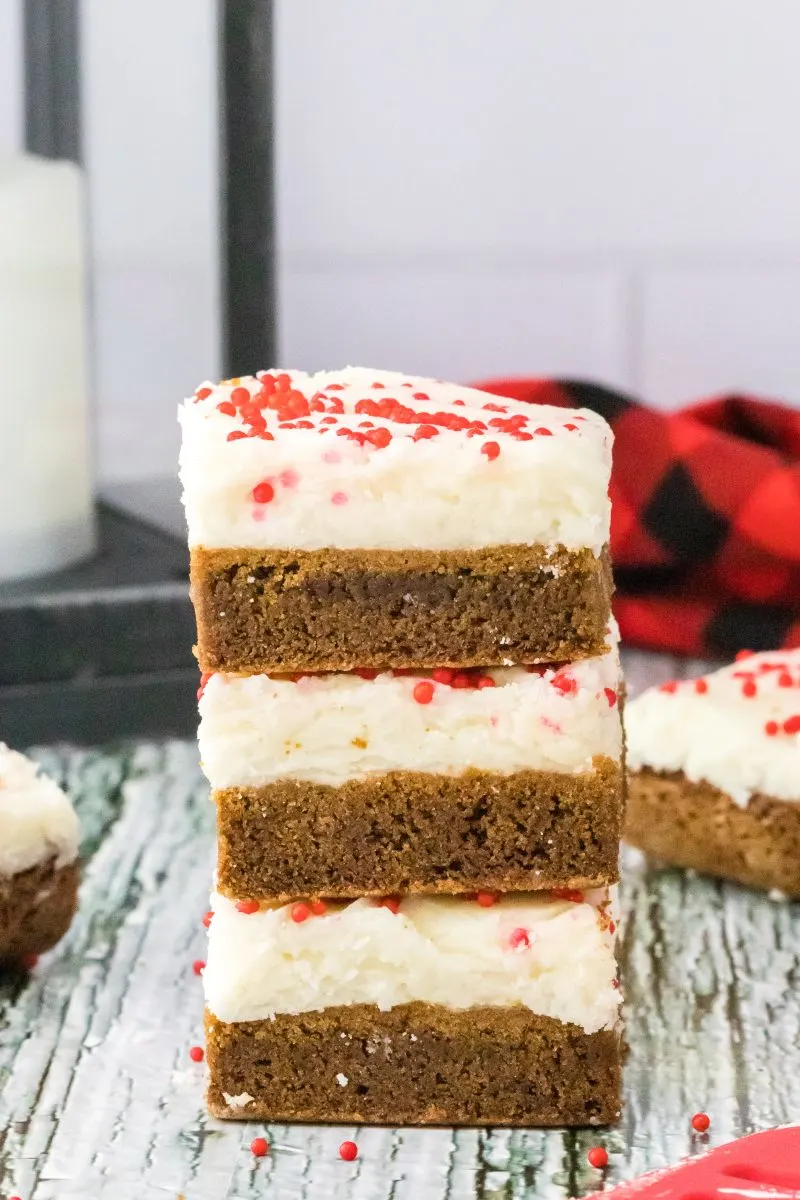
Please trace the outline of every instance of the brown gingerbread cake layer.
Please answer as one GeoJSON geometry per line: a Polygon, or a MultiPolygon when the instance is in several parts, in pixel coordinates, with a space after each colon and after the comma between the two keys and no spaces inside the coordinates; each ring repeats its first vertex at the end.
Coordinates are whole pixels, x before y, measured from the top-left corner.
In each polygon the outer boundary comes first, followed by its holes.
{"type": "Polygon", "coordinates": [[[501,546],[487,549],[448,551],[328,550],[311,551],[193,550],[191,557],[192,593],[198,624],[198,656],[202,670],[238,673],[348,670],[357,667],[488,666],[514,662],[569,661],[604,652],[613,586],[607,554],[597,557],[589,550],[548,550],[541,546],[501,546]]]}
{"type": "Polygon", "coordinates": [[[591,772],[576,774],[527,770],[506,775],[474,770],[456,777],[403,770],[350,781],[338,787],[307,782],[281,781],[257,788],[237,788],[214,792],[218,818],[218,890],[232,898],[250,898],[283,902],[312,895],[337,898],[404,893],[460,893],[471,891],[533,891],[556,888],[583,888],[616,881],[624,804],[621,767],[610,759],[598,757],[591,772]]]}
{"type": "Polygon", "coordinates": [[[625,829],[625,840],[644,851],[676,865],[766,890],[777,889],[791,897],[800,897],[800,805],[759,794],[754,795],[746,808],[738,806],[728,794],[705,782],[693,783],[680,772],[663,774],[645,769],[630,774],[625,829]]]}
{"type": "Polygon", "coordinates": [[[10,877],[0,877],[0,961],[18,961],[48,950],[62,938],[69,928],[76,908],[79,870],[77,862],[57,868],[51,860],[10,877]]]}
{"type": "Polygon", "coordinates": [[[354,1005],[260,1021],[226,1024],[206,1014],[207,1056],[210,1073],[208,1106],[215,1117],[277,1121],[407,1125],[448,1125],[572,1126],[610,1124],[619,1115],[621,1047],[618,1034],[609,1030],[587,1034],[577,1026],[534,1014],[522,1006],[455,1010],[436,1005],[412,1003],[383,1012],[371,1005],[354,1005]],[[230,1106],[224,1095],[254,1098],[243,1107],[230,1106]]]}

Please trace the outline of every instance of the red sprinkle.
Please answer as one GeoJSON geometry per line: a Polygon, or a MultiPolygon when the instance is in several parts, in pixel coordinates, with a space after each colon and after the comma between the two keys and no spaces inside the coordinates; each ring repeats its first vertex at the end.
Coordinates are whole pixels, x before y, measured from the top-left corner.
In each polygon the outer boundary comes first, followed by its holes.
{"type": "Polygon", "coordinates": [[[491,907],[495,905],[499,898],[498,894],[489,892],[478,892],[475,898],[478,905],[482,907],[491,907]]]}
{"type": "Polygon", "coordinates": [[[750,698],[754,697],[757,693],[757,684],[752,680],[745,680],[742,685],[742,693],[745,697],[750,698]]]}
{"type": "Polygon", "coordinates": [[[213,911],[207,911],[202,920],[202,923],[206,929],[210,928],[211,923],[213,918],[213,911]]]}
{"type": "Polygon", "coordinates": [[[238,430],[234,430],[227,435],[226,442],[231,442],[241,440],[247,438],[247,434],[242,431],[238,430]]]}
{"type": "Polygon", "coordinates": [[[789,717],[783,724],[783,729],[786,734],[795,734],[800,732],[800,715],[795,714],[789,717]]]}
{"type": "Polygon", "coordinates": [[[493,441],[485,442],[481,447],[481,453],[485,455],[490,462],[494,460],[500,455],[500,448],[498,443],[493,441]]]}
{"type": "Polygon", "coordinates": [[[392,438],[391,432],[384,427],[379,427],[371,430],[366,436],[367,442],[379,449],[385,448],[391,442],[392,438]]]}
{"type": "Polygon", "coordinates": [[[269,1143],[264,1137],[256,1137],[251,1143],[250,1148],[251,1152],[255,1157],[260,1158],[266,1156],[269,1151],[269,1143]]]}
{"type": "Polygon", "coordinates": [[[552,889],[552,896],[556,899],[574,903],[582,903],[584,900],[584,893],[578,889],[562,888],[552,889]]]}
{"type": "Polygon", "coordinates": [[[192,969],[195,976],[200,976],[205,968],[206,964],[204,960],[195,960],[192,965],[192,969]]]}
{"type": "Polygon", "coordinates": [[[394,915],[398,914],[401,902],[401,898],[396,896],[388,896],[380,898],[377,902],[377,907],[384,907],[390,910],[394,915]]]}
{"type": "Polygon", "coordinates": [[[695,692],[699,694],[704,694],[708,692],[708,682],[704,679],[700,678],[700,679],[695,680],[694,687],[695,692]]]}
{"type": "Polygon", "coordinates": [[[575,694],[578,689],[577,681],[563,670],[558,670],[551,681],[552,686],[563,695],[568,695],[575,694]]]}
{"type": "Polygon", "coordinates": [[[735,661],[739,662],[749,658],[753,656],[755,652],[751,650],[745,649],[741,649],[735,656],[735,661]]]}
{"type": "Polygon", "coordinates": [[[438,668],[432,672],[432,679],[436,682],[443,685],[450,685],[454,677],[455,673],[452,669],[446,668],[438,668]]]}
{"type": "Polygon", "coordinates": [[[301,923],[307,920],[312,914],[312,908],[308,903],[301,901],[292,905],[290,912],[291,918],[295,923],[301,923]]]}
{"type": "Polygon", "coordinates": [[[379,672],[377,669],[365,668],[355,668],[352,673],[365,680],[372,681],[378,676],[379,672]]]}
{"type": "Polygon", "coordinates": [[[433,683],[426,681],[421,681],[415,685],[412,693],[415,701],[420,704],[427,704],[431,702],[434,696],[435,689],[433,683]]]}
{"type": "Polygon", "coordinates": [[[347,1161],[354,1161],[358,1156],[358,1148],[355,1142],[351,1141],[343,1141],[340,1146],[338,1152],[340,1159],[347,1161]]]}
{"type": "Polygon", "coordinates": [[[327,914],[327,905],[325,901],[320,899],[313,899],[310,904],[311,913],[316,916],[321,916],[327,914]]]}
{"type": "Polygon", "coordinates": [[[225,401],[217,405],[217,411],[221,413],[232,417],[236,416],[236,408],[231,402],[225,401]]]}
{"type": "Polygon", "coordinates": [[[706,1113],[698,1112],[693,1115],[691,1119],[691,1127],[697,1132],[704,1133],[709,1129],[711,1122],[709,1117],[706,1113]]]}
{"type": "MultiPolygon", "coordinates": [[[[285,373],[280,373],[275,378],[275,389],[279,392],[288,392],[291,388],[291,379],[289,375],[285,373]]],[[[331,390],[338,385],[331,385],[331,390]]]]}
{"type": "Polygon", "coordinates": [[[614,689],[607,687],[604,689],[604,693],[610,707],[613,708],[617,702],[617,694],[614,689]]]}
{"type": "Polygon", "coordinates": [[[578,426],[571,423],[564,424],[565,429],[569,431],[578,431],[578,426]]]}
{"type": "Polygon", "coordinates": [[[607,1152],[602,1146],[591,1147],[587,1154],[587,1161],[593,1168],[600,1169],[607,1167],[609,1159],[607,1152]]]}
{"type": "Polygon", "coordinates": [[[198,1063],[202,1062],[204,1058],[204,1051],[202,1047],[198,1046],[192,1046],[189,1051],[189,1056],[192,1061],[198,1063]]]}
{"type": "Polygon", "coordinates": [[[534,430],[535,434],[539,435],[548,436],[552,436],[552,432],[549,428],[543,427],[539,427],[534,430]]]}
{"type": "Polygon", "coordinates": [[[453,676],[450,686],[455,689],[465,689],[470,687],[470,679],[466,674],[458,673],[453,676]]]}
{"type": "Polygon", "coordinates": [[[238,911],[245,915],[251,915],[259,911],[260,906],[257,900],[243,900],[237,901],[235,906],[238,911]]]}
{"type": "Polygon", "coordinates": [[[413,440],[426,440],[438,436],[439,431],[434,425],[419,425],[415,430],[413,436],[413,440]]]}
{"type": "Polygon", "coordinates": [[[791,675],[787,673],[782,673],[778,678],[777,682],[779,687],[785,688],[793,686],[793,679],[791,675]]]}
{"type": "Polygon", "coordinates": [[[331,499],[331,503],[340,506],[349,502],[346,493],[339,491],[332,493],[331,499]]]}
{"type": "Polygon", "coordinates": [[[273,485],[267,481],[263,481],[254,488],[252,494],[253,500],[257,503],[262,504],[266,504],[274,500],[275,492],[273,485]]]}
{"type": "Polygon", "coordinates": [[[519,927],[512,930],[509,939],[509,944],[512,950],[516,950],[522,948],[528,949],[530,945],[530,938],[528,932],[525,928],[519,927]]]}
{"type": "Polygon", "coordinates": [[[674,681],[669,681],[663,684],[659,687],[659,691],[663,693],[672,694],[676,693],[678,686],[678,682],[673,680],[674,681]]]}
{"type": "Polygon", "coordinates": [[[206,398],[211,395],[213,389],[205,387],[197,390],[195,394],[195,399],[200,401],[206,398]]]}
{"type": "Polygon", "coordinates": [[[208,672],[201,675],[200,686],[197,693],[198,702],[202,698],[206,687],[213,675],[213,672],[208,672]]]}
{"type": "Polygon", "coordinates": [[[492,677],[486,676],[479,676],[476,685],[479,690],[482,690],[486,688],[493,688],[497,685],[495,681],[492,677]]]}
{"type": "Polygon", "coordinates": [[[776,736],[779,731],[779,726],[777,722],[773,720],[769,720],[764,727],[764,731],[767,736],[776,736]]]}

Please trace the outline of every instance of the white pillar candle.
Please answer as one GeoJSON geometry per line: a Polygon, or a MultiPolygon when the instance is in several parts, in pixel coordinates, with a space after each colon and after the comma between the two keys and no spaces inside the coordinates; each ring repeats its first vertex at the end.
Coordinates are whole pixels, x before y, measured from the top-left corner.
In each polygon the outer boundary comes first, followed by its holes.
{"type": "Polygon", "coordinates": [[[90,465],[83,187],[79,169],[72,164],[22,155],[0,163],[0,541],[0,581],[58,570],[91,553],[94,543],[92,481],[90,465]]]}

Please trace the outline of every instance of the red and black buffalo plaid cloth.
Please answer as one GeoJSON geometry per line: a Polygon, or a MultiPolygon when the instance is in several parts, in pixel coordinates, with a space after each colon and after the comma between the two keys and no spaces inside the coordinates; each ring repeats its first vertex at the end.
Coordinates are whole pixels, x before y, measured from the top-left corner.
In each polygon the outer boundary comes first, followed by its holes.
{"type": "Polygon", "coordinates": [[[527,401],[593,409],[610,422],[615,434],[611,544],[617,589],[614,607],[623,639],[628,643],[692,656],[728,656],[742,648],[755,650],[800,646],[800,412],[774,402],[734,395],[707,400],[675,412],[658,412],[618,392],[582,381],[499,380],[477,385],[488,392],[527,401]]]}

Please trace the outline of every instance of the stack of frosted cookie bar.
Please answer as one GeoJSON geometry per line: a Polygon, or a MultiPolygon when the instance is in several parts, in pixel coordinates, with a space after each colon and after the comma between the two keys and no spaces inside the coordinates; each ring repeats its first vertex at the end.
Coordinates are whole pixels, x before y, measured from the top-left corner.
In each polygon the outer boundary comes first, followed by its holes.
{"type": "Polygon", "coordinates": [[[281,1120],[461,1124],[577,1124],[609,1122],[618,1113],[620,1058],[613,902],[623,802],[618,654],[611,616],[608,559],[610,431],[595,414],[507,402],[464,387],[387,373],[352,369],[313,376],[274,372],[202,388],[182,406],[182,477],[189,530],[202,686],[200,746],[218,812],[219,854],[205,979],[210,1107],[214,1115],[281,1120]]]}

